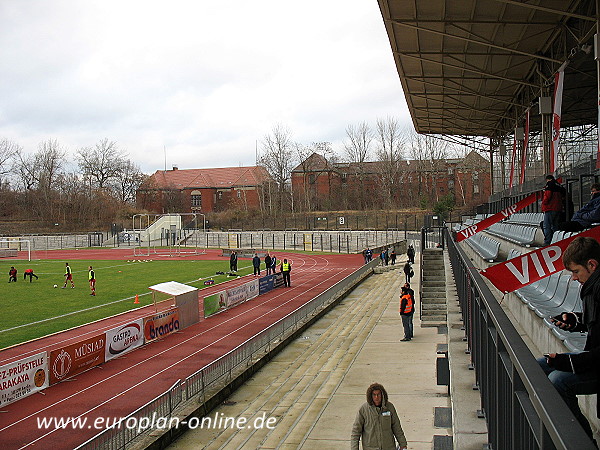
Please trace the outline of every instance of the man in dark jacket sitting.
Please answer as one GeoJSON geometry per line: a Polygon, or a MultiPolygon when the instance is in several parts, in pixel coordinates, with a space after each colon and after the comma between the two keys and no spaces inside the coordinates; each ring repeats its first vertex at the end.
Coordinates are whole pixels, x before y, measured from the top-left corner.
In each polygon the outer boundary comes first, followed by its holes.
{"type": "Polygon", "coordinates": [[[564,267],[572,273],[572,279],[579,281],[582,285],[580,294],[584,310],[580,313],[570,312],[564,312],[552,318],[553,323],[562,329],[572,332],[588,332],[584,350],[580,353],[553,353],[537,360],[541,367],[589,436],[593,438],[592,430],[588,421],[581,411],[576,396],[599,393],[600,347],[600,269],[600,244],[595,239],[588,237],[578,237],[571,242],[563,254],[564,267]]]}
{"type": "Polygon", "coordinates": [[[591,200],[572,216],[572,220],[559,224],[558,229],[565,231],[577,232],[592,227],[593,224],[600,223],[600,183],[594,183],[591,187],[591,200]]]}

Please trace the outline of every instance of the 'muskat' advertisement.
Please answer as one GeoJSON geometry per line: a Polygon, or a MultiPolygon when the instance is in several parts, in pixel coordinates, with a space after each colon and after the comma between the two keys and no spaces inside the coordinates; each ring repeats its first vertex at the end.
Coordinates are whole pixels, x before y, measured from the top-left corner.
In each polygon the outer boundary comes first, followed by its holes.
{"type": "Polygon", "coordinates": [[[179,310],[176,308],[144,318],[144,337],[146,343],[166,336],[172,334],[180,329],[179,316],[179,310]]]}
{"type": "Polygon", "coordinates": [[[49,370],[50,374],[50,384],[54,384],[83,372],[104,362],[105,348],[105,334],[101,334],[55,350],[50,352],[49,370]]]}
{"type": "Polygon", "coordinates": [[[144,341],[143,324],[143,319],[139,319],[122,325],[106,332],[105,360],[108,361],[143,345],[144,341]]]}

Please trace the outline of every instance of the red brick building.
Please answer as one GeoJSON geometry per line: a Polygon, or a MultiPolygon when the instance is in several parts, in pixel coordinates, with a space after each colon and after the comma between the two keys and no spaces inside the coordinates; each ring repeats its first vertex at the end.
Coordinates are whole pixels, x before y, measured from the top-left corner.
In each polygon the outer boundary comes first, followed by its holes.
{"type": "Polygon", "coordinates": [[[474,151],[462,158],[437,160],[403,160],[393,167],[387,162],[343,163],[332,163],[315,152],[292,171],[292,190],[295,202],[302,210],[313,210],[420,207],[425,203],[430,206],[441,198],[449,194],[454,196],[457,207],[478,205],[486,201],[491,193],[491,174],[489,161],[474,151]]]}
{"type": "Polygon", "coordinates": [[[137,201],[138,207],[158,213],[179,212],[199,212],[204,213],[220,211],[228,209],[259,209],[263,196],[263,187],[268,185],[272,180],[265,168],[258,166],[240,167],[180,170],[176,167],[171,170],[160,170],[151,175],[146,183],[137,190],[137,201]]]}

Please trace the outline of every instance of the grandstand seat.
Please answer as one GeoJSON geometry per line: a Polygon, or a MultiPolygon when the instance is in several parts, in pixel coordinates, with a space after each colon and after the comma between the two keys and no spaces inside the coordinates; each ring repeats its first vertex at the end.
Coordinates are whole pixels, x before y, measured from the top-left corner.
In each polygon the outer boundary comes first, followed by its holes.
{"type": "Polygon", "coordinates": [[[573,335],[568,337],[564,339],[564,343],[567,348],[570,352],[579,352],[583,351],[587,337],[587,333],[569,333],[573,335]]]}
{"type": "Polygon", "coordinates": [[[537,227],[519,224],[503,223],[499,222],[488,227],[487,232],[494,235],[502,238],[514,243],[528,247],[534,243],[537,227]]]}
{"type": "Polygon", "coordinates": [[[484,259],[490,262],[495,261],[498,257],[500,249],[500,242],[496,241],[496,240],[478,233],[464,240],[471,247],[484,259]]]}

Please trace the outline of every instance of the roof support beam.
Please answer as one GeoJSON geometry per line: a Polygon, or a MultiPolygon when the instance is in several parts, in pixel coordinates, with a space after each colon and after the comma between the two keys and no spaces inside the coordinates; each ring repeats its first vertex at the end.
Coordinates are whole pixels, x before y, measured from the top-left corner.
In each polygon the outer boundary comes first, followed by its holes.
{"type": "MultiPolygon", "coordinates": [[[[511,48],[494,44],[490,42],[487,42],[482,40],[469,38],[435,30],[397,20],[392,20],[393,23],[402,26],[438,35],[468,42],[505,51],[508,53],[516,54],[530,58],[535,59],[543,60],[558,64],[562,64],[563,61],[558,60],[541,55],[521,51],[511,48]]],[[[469,32],[469,31],[457,26],[458,29],[464,32],[469,32]]]]}
{"type": "Polygon", "coordinates": [[[438,65],[449,67],[457,70],[469,72],[478,74],[486,77],[498,79],[512,83],[516,85],[520,85],[532,87],[537,89],[539,86],[535,84],[520,80],[510,79],[510,78],[478,70],[473,69],[466,67],[433,60],[403,53],[396,51],[395,50],[394,54],[399,56],[403,56],[415,59],[433,64],[438,65]]]}

